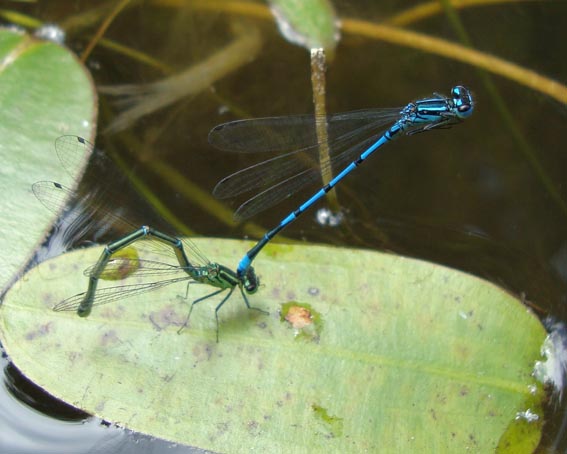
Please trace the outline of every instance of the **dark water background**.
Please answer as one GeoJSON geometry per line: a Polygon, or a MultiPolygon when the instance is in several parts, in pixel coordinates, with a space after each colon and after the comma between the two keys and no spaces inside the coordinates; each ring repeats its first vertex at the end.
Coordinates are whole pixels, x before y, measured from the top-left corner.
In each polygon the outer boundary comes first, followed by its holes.
{"type": "MultiPolygon", "coordinates": [[[[528,299],[541,309],[540,315],[567,320],[567,153],[563,136],[567,118],[566,106],[546,95],[494,74],[489,77],[512,119],[508,123],[497,108],[497,100],[486,81],[473,66],[416,50],[344,32],[327,75],[327,103],[331,113],[362,108],[400,106],[436,91],[444,94],[457,83],[473,89],[477,110],[467,122],[449,130],[417,135],[391,144],[341,184],[338,193],[348,221],[339,228],[321,227],[310,212],[285,231],[286,238],[388,251],[436,262],[476,274],[528,299]],[[545,175],[535,169],[534,160],[545,175]]],[[[207,132],[216,124],[246,115],[253,117],[313,112],[308,51],[284,41],[271,20],[249,18],[248,26],[257,28],[263,42],[256,58],[214,84],[214,89],[194,94],[139,120],[123,132],[98,135],[97,146],[121,154],[172,213],[198,235],[238,238],[248,235],[247,224],[235,225],[208,212],[209,201],[198,202],[173,189],[168,177],[155,171],[163,161],[208,194],[222,177],[263,159],[252,155],[234,155],[215,150],[207,144],[207,132]]],[[[0,452],[187,452],[189,448],[176,446],[104,425],[50,398],[24,379],[14,367],[6,364],[0,402],[0,452]]],[[[492,54],[561,82],[567,81],[566,30],[567,2],[521,2],[464,8],[457,13],[475,49],[492,54]]],[[[219,11],[203,11],[192,7],[192,1],[166,7],[157,2],[132,3],[111,25],[104,37],[146,53],[166,64],[174,74],[202,61],[235,39],[230,26],[244,19],[219,11]]],[[[98,45],[87,62],[98,85],[151,83],[164,77],[164,72],[98,45]]],[[[4,2],[2,7],[20,11],[45,22],[61,23],[95,7],[93,2],[67,1],[37,3],[4,2]]],[[[419,2],[376,1],[335,1],[338,15],[379,23],[419,2]]],[[[406,26],[416,31],[459,43],[458,32],[448,16],[441,12],[406,26]]],[[[567,452],[567,438],[564,433],[565,405],[561,404],[550,412],[543,443],[558,452],[567,452]]],[[[256,216],[252,221],[268,229],[273,226],[308,193],[256,216]]],[[[100,95],[99,132],[109,126],[119,110],[114,97],[100,95]]],[[[98,22],[89,27],[69,29],[67,44],[80,53],[98,26],[98,22]]],[[[114,202],[124,209],[129,203],[121,200],[114,202]]]]}

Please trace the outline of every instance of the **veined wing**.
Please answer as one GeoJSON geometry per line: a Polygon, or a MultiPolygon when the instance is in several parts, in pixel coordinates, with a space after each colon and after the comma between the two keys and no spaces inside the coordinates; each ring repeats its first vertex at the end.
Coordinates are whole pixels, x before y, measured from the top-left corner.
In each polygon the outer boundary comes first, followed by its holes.
{"type": "MultiPolygon", "coordinates": [[[[129,297],[146,293],[175,283],[187,281],[191,278],[187,276],[178,278],[159,281],[157,282],[136,284],[102,288],[97,289],[93,297],[92,306],[98,306],[106,304],[129,297]]],[[[66,299],[53,306],[53,310],[57,312],[62,311],[76,311],[82,303],[86,293],[82,292],[66,299]]],[[[192,283],[197,283],[193,281],[192,283]]]]}
{"type": "Polygon", "coordinates": [[[313,116],[297,116],[242,120],[218,126],[210,132],[209,139],[212,144],[224,150],[239,151],[286,151],[285,153],[239,171],[225,178],[218,183],[213,192],[217,198],[228,198],[253,190],[259,190],[260,192],[240,206],[235,215],[236,219],[243,220],[278,203],[306,186],[323,180],[323,176],[330,179],[333,175],[333,171],[341,168],[354,159],[383,134],[384,126],[393,124],[399,116],[400,108],[374,111],[356,111],[327,117],[328,141],[317,142],[315,123],[317,118],[313,116]],[[329,160],[320,164],[319,152],[321,145],[328,148],[329,160]]]}
{"type": "MultiPolygon", "coordinates": [[[[178,265],[143,259],[126,257],[113,257],[105,266],[103,271],[97,277],[103,280],[117,280],[132,276],[137,276],[141,277],[150,276],[173,276],[177,275],[192,276],[195,271],[195,267],[182,267],[178,265]]],[[[97,265],[95,264],[84,270],[83,274],[88,277],[96,275],[96,271],[97,265]]]]}
{"type": "MultiPolygon", "coordinates": [[[[40,181],[32,184],[32,190],[37,199],[48,209],[53,212],[59,214],[63,213],[65,221],[64,232],[65,244],[73,244],[84,238],[87,232],[96,232],[93,238],[94,242],[101,235],[111,230],[127,234],[139,229],[141,225],[137,225],[122,216],[108,207],[106,202],[107,194],[106,190],[93,190],[88,192],[83,196],[57,182],[49,181],[40,181]]],[[[206,266],[210,262],[193,242],[187,239],[182,240],[187,255],[192,265],[199,266],[206,266]]],[[[170,246],[159,241],[149,239],[138,242],[138,246],[144,247],[153,252],[170,258],[175,255],[170,246]]]]}

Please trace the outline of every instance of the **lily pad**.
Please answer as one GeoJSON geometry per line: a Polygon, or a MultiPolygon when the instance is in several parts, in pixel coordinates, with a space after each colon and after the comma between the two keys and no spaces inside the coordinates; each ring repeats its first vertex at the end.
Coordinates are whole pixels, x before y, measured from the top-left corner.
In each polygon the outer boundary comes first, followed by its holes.
{"type": "Polygon", "coordinates": [[[328,0],[270,0],[269,5],[278,25],[281,34],[290,42],[304,47],[309,50],[322,48],[332,57],[340,37],[339,20],[335,13],[332,3],[328,0]]]}
{"type": "MultiPolygon", "coordinates": [[[[538,319],[515,297],[486,281],[442,266],[388,254],[320,246],[269,245],[255,263],[263,284],[249,302],[271,314],[248,310],[237,290],[220,312],[220,340],[217,344],[214,310],[220,295],[194,306],[189,326],[178,333],[187,316],[190,301],[213,291],[209,286],[191,285],[186,299],[186,285],[181,283],[95,308],[88,318],[50,310],[58,301],[85,290],[86,280],[81,271],[97,261],[101,247],[76,251],[49,261],[30,271],[8,292],[0,312],[0,330],[5,348],[22,372],[53,395],[109,421],[165,439],[220,452],[444,452],[532,452],[541,437],[543,388],[531,375],[546,334],[538,319]],[[528,422],[516,416],[523,414],[536,415],[528,422]]],[[[223,264],[235,263],[250,245],[241,241],[200,239],[193,242],[223,264]]],[[[100,285],[117,286],[115,279],[100,285]]],[[[138,283],[132,275],[124,283],[138,283]]]]}
{"type": "MultiPolygon", "coordinates": [[[[27,261],[54,221],[54,216],[41,209],[31,191],[32,182],[48,178],[63,179],[64,173],[54,155],[53,147],[54,141],[60,135],[71,132],[88,138],[94,134],[96,115],[96,94],[89,74],[75,56],[68,49],[51,42],[38,40],[22,32],[0,28],[0,161],[0,191],[2,195],[2,234],[0,238],[0,290],[5,288],[27,261]]],[[[78,175],[82,169],[75,169],[78,175]]]]}

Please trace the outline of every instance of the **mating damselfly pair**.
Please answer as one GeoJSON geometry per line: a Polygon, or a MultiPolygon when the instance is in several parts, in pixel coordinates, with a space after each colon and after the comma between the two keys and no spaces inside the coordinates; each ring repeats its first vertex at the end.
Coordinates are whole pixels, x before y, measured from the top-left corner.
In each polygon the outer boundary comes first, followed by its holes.
{"type": "MultiPolygon", "coordinates": [[[[403,108],[362,110],[332,115],[325,118],[328,134],[329,161],[319,166],[309,166],[304,159],[297,159],[299,154],[310,156],[309,162],[318,162],[317,153],[321,144],[316,133],[316,123],[322,119],[306,115],[239,120],[220,125],[212,129],[209,135],[209,142],[218,149],[240,152],[277,152],[279,156],[244,169],[221,180],[213,191],[218,198],[232,197],[249,191],[260,191],[238,208],[234,216],[241,221],[280,202],[307,185],[321,180],[321,174],[331,175],[335,168],[339,172],[325,185],[260,239],[256,245],[245,254],[234,271],[229,267],[208,261],[190,240],[182,240],[148,226],[139,227],[88,200],[81,200],[82,209],[103,212],[103,217],[130,227],[131,233],[107,245],[97,263],[86,271],[90,281],[86,292],[71,297],[57,304],[53,310],[72,310],[83,316],[88,315],[94,306],[111,302],[178,282],[186,281],[214,286],[216,290],[191,302],[187,322],[195,304],[228,290],[215,309],[218,341],[218,312],[238,287],[248,309],[252,307],[247,296],[257,292],[259,284],[252,262],[261,250],[282,230],[289,225],[333,188],[373,153],[388,142],[404,134],[410,135],[435,129],[448,128],[461,122],[472,114],[475,105],[471,94],[464,86],[454,86],[449,97],[437,94],[410,103],[403,108]],[[173,271],[183,272],[186,276],[159,280],[143,284],[124,285],[97,289],[98,280],[110,268],[123,266],[125,261],[135,261],[131,267],[137,273],[158,275],[173,271]],[[142,239],[148,239],[174,253],[178,265],[165,264],[115,256],[117,252],[142,239]]],[[[79,200],[72,192],[57,182],[43,181],[33,184],[33,190],[37,198],[52,211],[60,212],[69,198],[79,200]]],[[[75,136],[63,136],[56,140],[56,150],[60,161],[65,165],[92,151],[92,145],[82,138],[75,136]]]]}

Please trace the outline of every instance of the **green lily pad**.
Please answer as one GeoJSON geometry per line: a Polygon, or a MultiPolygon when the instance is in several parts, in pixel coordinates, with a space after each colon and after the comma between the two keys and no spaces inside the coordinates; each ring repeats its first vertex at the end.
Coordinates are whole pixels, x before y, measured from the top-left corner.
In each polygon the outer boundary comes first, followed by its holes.
{"type": "Polygon", "coordinates": [[[65,181],[65,174],[54,156],[53,141],[60,135],[72,132],[88,138],[94,134],[96,115],[96,94],[89,74],[75,56],[68,49],[51,42],[41,41],[21,32],[0,28],[0,161],[0,190],[3,202],[1,209],[3,224],[0,239],[0,289],[4,289],[27,261],[53,222],[55,217],[42,208],[31,192],[31,186],[35,181],[53,178],[65,181]]]}
{"type": "Polygon", "coordinates": [[[338,43],[340,35],[339,26],[339,21],[332,4],[329,0],[269,0],[271,10],[277,22],[281,34],[290,42],[304,47],[309,50],[323,48],[328,55],[332,56],[338,43]]]}
{"type": "MultiPolygon", "coordinates": [[[[34,268],[9,291],[0,312],[0,333],[9,355],[22,372],[53,395],[105,419],[162,438],[220,452],[431,452],[531,452],[541,439],[543,389],[531,374],[547,333],[536,317],[512,295],[481,279],[431,263],[380,253],[320,246],[269,245],[255,263],[263,284],[249,303],[270,313],[247,310],[237,290],[220,312],[220,343],[216,343],[214,308],[222,297],[216,296],[195,306],[188,327],[177,333],[187,316],[190,301],[213,291],[209,286],[190,285],[187,299],[183,283],[94,308],[88,319],[50,309],[60,300],[85,290],[83,269],[97,261],[101,247],[72,252],[34,268]],[[517,415],[536,415],[529,423],[517,415]]],[[[250,245],[241,241],[198,239],[194,243],[223,264],[235,263],[250,245]]],[[[101,282],[102,286],[117,286],[116,280],[101,282]]],[[[125,282],[140,283],[131,275],[125,282]]]]}

